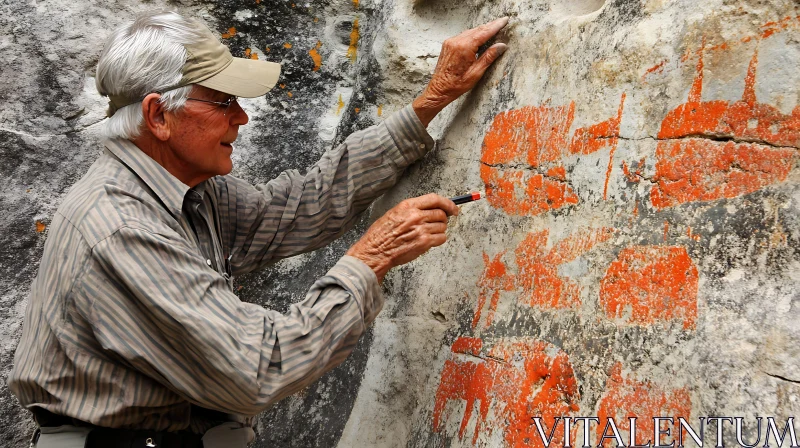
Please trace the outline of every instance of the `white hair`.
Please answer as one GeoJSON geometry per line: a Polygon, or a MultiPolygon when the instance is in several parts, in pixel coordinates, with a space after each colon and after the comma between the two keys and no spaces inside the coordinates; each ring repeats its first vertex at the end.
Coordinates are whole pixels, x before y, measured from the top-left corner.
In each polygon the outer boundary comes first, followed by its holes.
{"type": "MultiPolygon", "coordinates": [[[[183,45],[195,43],[201,39],[202,25],[171,11],[152,11],[138,16],[132,21],[115,30],[110,36],[98,61],[96,83],[98,91],[104,95],[123,95],[130,98],[143,99],[147,94],[176,86],[182,77],[182,68],[188,56],[183,45]]],[[[143,125],[141,101],[120,108],[105,122],[101,133],[107,138],[135,139],[140,133],[143,125]]],[[[184,106],[193,86],[188,86],[163,92],[160,101],[169,111],[176,111],[184,106]]]]}

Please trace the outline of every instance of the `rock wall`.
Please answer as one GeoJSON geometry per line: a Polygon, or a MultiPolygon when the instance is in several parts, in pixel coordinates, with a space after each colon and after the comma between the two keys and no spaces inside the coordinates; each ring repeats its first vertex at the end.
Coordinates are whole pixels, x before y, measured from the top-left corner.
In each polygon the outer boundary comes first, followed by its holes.
{"type": "MultiPolygon", "coordinates": [[[[260,416],[256,446],[540,446],[531,417],[588,416],[641,419],[640,433],[652,432],[652,417],[740,416],[753,423],[756,416],[795,417],[800,409],[800,335],[798,287],[800,280],[800,176],[797,169],[800,140],[800,6],[790,0],[532,0],[383,0],[247,1],[54,2],[13,0],[0,5],[0,99],[0,167],[8,185],[0,193],[0,269],[1,445],[22,446],[32,423],[4,385],[19,335],[27,291],[38,264],[49,221],[61,198],[98,154],[97,128],[106,106],[94,90],[93,69],[107,32],[139,11],[166,6],[203,19],[226,40],[234,54],[284,62],[281,84],[265,97],[244,103],[251,117],[235,153],[236,174],[254,182],[267,181],[285,168],[304,168],[354,130],[371,125],[409,102],[421,89],[436,63],[441,41],[469,27],[507,14],[513,18],[502,38],[510,48],[476,89],[444,112],[430,126],[438,148],[409,170],[404,180],[372,208],[373,219],[403,198],[433,192],[449,196],[482,189],[488,199],[463,206],[461,215],[451,220],[448,243],[386,276],[386,307],[351,358],[305,391],[283,401],[260,416]]],[[[330,247],[280,263],[264,272],[238,280],[240,298],[282,310],[301,297],[313,280],[328,269],[372,219],[365,217],[358,227],[330,247]]],[[[755,425],[745,426],[745,440],[755,440],[755,425]]],[[[603,432],[592,427],[596,445],[603,432]]],[[[707,442],[716,442],[710,425],[707,442]]]]}

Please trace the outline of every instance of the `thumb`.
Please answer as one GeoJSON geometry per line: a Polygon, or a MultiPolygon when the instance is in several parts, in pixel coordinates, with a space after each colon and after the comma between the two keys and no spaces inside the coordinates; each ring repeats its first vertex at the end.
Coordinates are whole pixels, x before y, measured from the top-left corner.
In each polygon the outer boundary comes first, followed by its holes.
{"type": "Polygon", "coordinates": [[[504,43],[495,43],[486,50],[480,57],[472,67],[482,76],[483,74],[494,61],[498,59],[509,47],[504,43]]]}

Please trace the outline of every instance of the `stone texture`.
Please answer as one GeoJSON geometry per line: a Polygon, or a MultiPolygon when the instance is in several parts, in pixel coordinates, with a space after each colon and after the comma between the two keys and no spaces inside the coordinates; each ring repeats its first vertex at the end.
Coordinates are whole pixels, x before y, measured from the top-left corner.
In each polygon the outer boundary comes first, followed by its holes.
{"type": "MultiPolygon", "coordinates": [[[[800,144],[800,7],[793,1],[723,0],[493,0],[387,0],[160,2],[41,2],[13,0],[0,5],[0,99],[0,167],[8,185],[0,194],[0,270],[0,353],[4,379],[10,369],[30,281],[35,274],[48,222],[64,193],[97,155],[97,127],[105,106],[94,90],[92,74],[101,43],[112,28],[143,8],[170,7],[206,20],[237,53],[285,63],[279,88],[244,105],[252,117],[235,152],[236,173],[254,182],[268,180],[284,169],[305,167],[349,133],[376,122],[414,98],[435,66],[442,39],[503,14],[513,19],[501,37],[511,47],[475,90],[442,113],[430,126],[438,148],[409,170],[405,179],[371,209],[372,219],[406,197],[435,192],[449,196],[483,189],[488,199],[463,206],[461,216],[451,219],[448,243],[386,276],[387,306],[351,358],[316,384],[267,411],[259,418],[257,446],[527,446],[534,429],[530,417],[538,415],[670,416],[796,416],[800,410],[800,298],[800,177],[797,169],[800,144]]],[[[281,310],[300,298],[313,279],[325,272],[369,223],[369,217],[333,246],[280,263],[265,272],[239,279],[241,298],[281,310]]],[[[32,425],[2,382],[0,388],[1,445],[21,447],[32,425]]]]}

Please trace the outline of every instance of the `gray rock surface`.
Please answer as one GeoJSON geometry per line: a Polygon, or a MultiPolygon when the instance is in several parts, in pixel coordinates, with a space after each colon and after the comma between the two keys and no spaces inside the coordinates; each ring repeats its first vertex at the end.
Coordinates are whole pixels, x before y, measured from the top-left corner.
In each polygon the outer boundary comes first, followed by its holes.
{"type": "MultiPolygon", "coordinates": [[[[267,181],[284,169],[305,167],[351,132],[377,122],[415,97],[435,66],[442,40],[464,29],[506,14],[513,18],[502,38],[511,48],[474,91],[442,113],[429,127],[438,148],[408,170],[405,180],[372,207],[372,219],[403,198],[433,192],[449,196],[481,189],[489,199],[466,205],[451,222],[449,243],[390,273],[385,280],[386,307],[350,359],[308,389],[279,403],[259,417],[257,446],[534,446],[532,416],[689,417],[729,415],[746,417],[746,440],[755,439],[754,416],[795,417],[800,409],[800,298],[800,180],[797,151],[800,146],[800,6],[790,0],[533,0],[387,0],[160,2],[57,2],[10,0],[0,5],[0,170],[7,182],[0,194],[0,332],[0,446],[23,446],[33,424],[4,385],[20,332],[28,288],[37,268],[49,221],[61,198],[99,153],[97,130],[106,105],[94,90],[93,69],[108,31],[143,9],[169,7],[205,20],[237,54],[284,62],[281,87],[244,105],[251,117],[235,154],[235,173],[253,182],[267,181]]],[[[238,280],[240,298],[281,310],[300,298],[314,279],[326,271],[367,226],[369,217],[334,245],[238,280]]]]}

